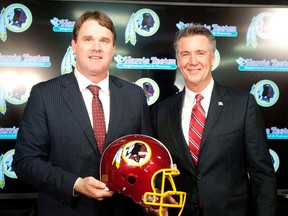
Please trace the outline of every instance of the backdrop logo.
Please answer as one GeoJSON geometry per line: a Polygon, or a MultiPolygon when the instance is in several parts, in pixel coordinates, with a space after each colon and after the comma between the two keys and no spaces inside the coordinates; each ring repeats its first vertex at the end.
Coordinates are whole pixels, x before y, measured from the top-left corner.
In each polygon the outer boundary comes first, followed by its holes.
{"type": "Polygon", "coordinates": [[[4,173],[7,177],[16,179],[17,177],[12,167],[13,155],[15,154],[15,150],[13,149],[12,149],[8,151],[4,154],[2,161],[3,171],[4,173]]]}
{"type": "MultiPolygon", "coordinates": [[[[203,26],[209,30],[210,30],[213,35],[213,36],[222,37],[235,37],[238,35],[237,28],[236,26],[221,25],[215,24],[209,25],[211,24],[203,24],[203,26]]],[[[194,25],[193,21],[192,23],[185,23],[181,21],[180,20],[177,24],[176,22],[176,27],[180,30],[190,26],[192,26],[194,25]]]]}
{"type": "Polygon", "coordinates": [[[5,114],[7,109],[6,105],[5,92],[3,88],[1,86],[1,82],[0,84],[0,113],[4,115],[5,114]]]}
{"type": "Polygon", "coordinates": [[[266,128],[266,132],[268,140],[269,139],[288,139],[288,129],[286,127],[282,128],[279,128],[275,126],[273,126],[269,128],[266,128]]]}
{"type": "Polygon", "coordinates": [[[74,24],[75,26],[75,21],[70,21],[67,19],[60,19],[56,17],[53,17],[53,19],[50,19],[50,22],[53,26],[53,31],[56,32],[73,32],[74,24]]]}
{"type": "Polygon", "coordinates": [[[1,11],[0,18],[0,37],[3,42],[5,42],[7,38],[7,33],[6,28],[13,32],[19,33],[27,30],[30,26],[32,22],[32,15],[29,9],[25,6],[17,3],[18,4],[13,4],[9,5],[6,9],[4,7],[1,11]]]}
{"type": "Polygon", "coordinates": [[[259,105],[263,107],[269,107],[275,104],[277,101],[279,97],[279,90],[276,84],[273,82],[269,80],[261,80],[263,81],[259,81],[256,85],[254,84],[251,89],[250,94],[251,92],[254,96],[258,104],[259,105]]]}
{"type": "Polygon", "coordinates": [[[212,71],[213,71],[219,66],[221,58],[220,55],[219,51],[216,49],[214,53],[215,57],[215,61],[213,67],[212,66],[212,71]]]}
{"type": "Polygon", "coordinates": [[[280,161],[278,156],[276,152],[271,149],[269,149],[270,154],[274,169],[275,173],[277,171],[280,165],[280,161]]]}
{"type": "Polygon", "coordinates": [[[23,83],[12,82],[10,83],[4,87],[4,98],[10,103],[16,105],[20,105],[26,102],[27,101],[30,94],[30,88],[26,85],[23,83]]]}
{"type": "Polygon", "coordinates": [[[259,38],[266,39],[271,39],[273,35],[273,25],[274,27],[276,23],[272,23],[276,21],[275,20],[273,14],[267,12],[263,12],[258,15],[253,17],[250,24],[246,34],[246,46],[251,46],[254,48],[258,47],[257,46],[257,35],[259,38]]]}
{"type": "Polygon", "coordinates": [[[68,47],[65,54],[64,55],[64,56],[61,63],[61,75],[67,74],[72,72],[73,71],[73,67],[77,66],[76,65],[76,55],[73,51],[71,46],[68,46],[68,47]]]}
{"type": "Polygon", "coordinates": [[[158,85],[154,80],[147,78],[142,78],[138,80],[134,83],[136,84],[142,88],[146,96],[146,99],[149,106],[153,104],[158,100],[160,93],[160,91],[158,85]]]}
{"type": "Polygon", "coordinates": [[[114,58],[114,59],[117,63],[116,67],[119,69],[137,69],[156,70],[173,70],[177,69],[176,60],[176,59],[159,58],[155,56],[148,58],[146,57],[136,58],[129,56],[124,56],[117,54],[114,58]]]}
{"type": "Polygon", "coordinates": [[[131,15],[130,19],[126,27],[125,34],[125,43],[126,43],[130,42],[133,46],[137,43],[136,34],[137,33],[142,36],[147,37],[154,35],[158,30],[160,25],[160,21],[158,16],[153,10],[144,8],[146,9],[141,9],[131,15]]]}

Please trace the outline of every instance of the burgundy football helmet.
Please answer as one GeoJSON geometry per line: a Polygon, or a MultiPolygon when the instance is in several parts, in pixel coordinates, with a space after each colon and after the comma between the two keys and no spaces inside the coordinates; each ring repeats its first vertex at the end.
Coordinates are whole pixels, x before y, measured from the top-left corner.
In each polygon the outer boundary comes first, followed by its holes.
{"type": "Polygon", "coordinates": [[[161,216],[163,207],[169,207],[180,208],[179,215],[181,214],[186,200],[186,192],[177,191],[173,178],[181,173],[174,166],[170,153],[161,142],[154,138],[144,135],[135,134],[122,137],[116,140],[109,145],[102,154],[100,166],[100,175],[101,181],[105,183],[110,190],[121,193],[133,199],[137,203],[146,207],[151,207],[158,210],[161,216]],[[165,198],[170,195],[176,197],[177,196],[178,204],[173,204],[165,202],[165,198]],[[165,183],[170,183],[169,191],[165,191],[165,183]]]}

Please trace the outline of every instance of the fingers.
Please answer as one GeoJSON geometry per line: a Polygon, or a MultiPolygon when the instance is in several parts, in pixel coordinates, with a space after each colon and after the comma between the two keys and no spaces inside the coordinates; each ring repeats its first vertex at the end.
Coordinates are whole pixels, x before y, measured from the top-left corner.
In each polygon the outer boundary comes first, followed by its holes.
{"type": "Polygon", "coordinates": [[[160,213],[159,209],[154,209],[151,207],[145,207],[145,211],[147,216],[168,216],[168,208],[161,208],[161,212],[160,213]]]}
{"type": "Polygon", "coordinates": [[[154,209],[150,207],[145,207],[145,211],[147,215],[148,216],[155,216],[159,215],[159,210],[154,209]]]}
{"type": "Polygon", "coordinates": [[[174,204],[178,204],[178,203],[173,197],[169,195],[169,196],[166,197],[165,200],[166,203],[174,204]]]}
{"type": "Polygon", "coordinates": [[[98,180],[93,177],[87,177],[85,178],[81,178],[76,182],[75,189],[76,192],[84,195],[88,197],[96,199],[100,201],[107,197],[110,197],[115,193],[111,191],[106,187],[105,183],[102,182],[98,180]]]}

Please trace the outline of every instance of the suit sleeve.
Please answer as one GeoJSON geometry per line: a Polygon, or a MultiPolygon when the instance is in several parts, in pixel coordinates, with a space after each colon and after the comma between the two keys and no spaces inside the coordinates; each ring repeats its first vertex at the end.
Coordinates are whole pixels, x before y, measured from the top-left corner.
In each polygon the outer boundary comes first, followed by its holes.
{"type": "Polygon", "coordinates": [[[250,179],[253,199],[257,203],[253,203],[253,206],[256,206],[255,215],[260,216],[272,216],[276,214],[276,181],[275,174],[268,146],[263,119],[258,106],[256,102],[254,97],[251,95],[249,96],[247,112],[245,123],[246,124],[245,129],[246,150],[248,166],[248,170],[250,179]]]}
{"type": "Polygon", "coordinates": [[[28,101],[23,114],[18,133],[15,148],[15,154],[13,160],[13,167],[19,179],[23,180],[38,189],[49,194],[55,198],[65,202],[69,202],[73,195],[73,186],[78,176],[75,175],[60,168],[55,166],[48,160],[50,148],[49,143],[51,138],[49,136],[49,128],[43,100],[43,96],[38,85],[35,85],[31,91],[29,101],[28,101]]]}

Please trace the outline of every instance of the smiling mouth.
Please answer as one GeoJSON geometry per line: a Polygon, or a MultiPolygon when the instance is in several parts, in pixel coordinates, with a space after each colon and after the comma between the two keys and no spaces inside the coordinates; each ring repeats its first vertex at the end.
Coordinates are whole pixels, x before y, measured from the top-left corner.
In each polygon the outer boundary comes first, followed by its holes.
{"type": "Polygon", "coordinates": [[[103,57],[95,56],[90,56],[89,59],[96,60],[101,60],[102,58],[103,57]]]}
{"type": "Polygon", "coordinates": [[[189,72],[196,73],[200,71],[202,69],[187,69],[189,72]]]}

